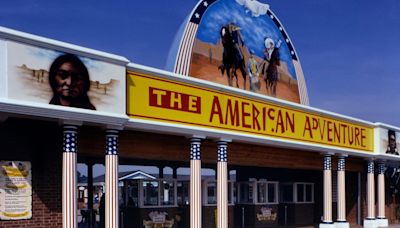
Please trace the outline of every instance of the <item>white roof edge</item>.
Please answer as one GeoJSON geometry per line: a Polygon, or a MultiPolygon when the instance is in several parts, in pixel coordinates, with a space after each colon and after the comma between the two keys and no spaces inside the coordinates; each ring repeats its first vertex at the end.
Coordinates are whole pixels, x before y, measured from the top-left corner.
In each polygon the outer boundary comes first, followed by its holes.
{"type": "Polygon", "coordinates": [[[239,96],[243,96],[252,99],[260,99],[264,101],[273,103],[277,105],[283,105],[286,107],[293,108],[329,117],[336,118],[342,120],[360,124],[365,125],[369,127],[376,127],[376,124],[372,122],[363,120],[356,118],[347,116],[329,111],[324,110],[304,105],[275,98],[260,94],[255,93],[248,91],[243,90],[208,81],[188,76],[185,76],[171,72],[150,67],[138,64],[132,63],[127,64],[127,70],[137,70],[143,73],[150,73],[163,77],[168,77],[200,86],[210,88],[218,91],[225,92],[233,93],[239,96]]]}
{"type": "Polygon", "coordinates": [[[132,176],[139,173],[139,174],[143,174],[141,175],[146,176],[150,178],[151,179],[155,179],[157,178],[143,171],[139,170],[135,171],[132,172],[132,173],[125,175],[119,178],[119,180],[123,180],[130,177],[131,176],[132,176]]]}
{"type": "Polygon", "coordinates": [[[383,123],[379,122],[376,122],[375,125],[377,127],[381,127],[390,129],[395,131],[399,131],[400,133],[400,127],[397,127],[393,125],[383,123]]]}
{"type": "Polygon", "coordinates": [[[55,49],[61,51],[94,58],[121,65],[125,65],[130,62],[127,58],[117,55],[84,47],[83,47],[65,42],[60,41],[39,36],[15,30],[0,26],[0,38],[8,40],[16,41],[28,44],[30,44],[46,48],[55,49]]]}

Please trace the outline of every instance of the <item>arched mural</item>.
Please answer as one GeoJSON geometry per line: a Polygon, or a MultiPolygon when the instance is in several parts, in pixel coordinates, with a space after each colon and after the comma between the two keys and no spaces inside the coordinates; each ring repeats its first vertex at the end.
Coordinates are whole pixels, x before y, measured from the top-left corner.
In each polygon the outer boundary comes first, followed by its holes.
{"type": "Polygon", "coordinates": [[[303,74],[296,52],[291,41],[280,22],[270,9],[270,5],[254,0],[202,0],[197,4],[178,35],[177,43],[173,45],[170,57],[174,59],[169,69],[177,73],[211,81],[222,84],[302,104],[308,105],[308,96],[303,74]]]}

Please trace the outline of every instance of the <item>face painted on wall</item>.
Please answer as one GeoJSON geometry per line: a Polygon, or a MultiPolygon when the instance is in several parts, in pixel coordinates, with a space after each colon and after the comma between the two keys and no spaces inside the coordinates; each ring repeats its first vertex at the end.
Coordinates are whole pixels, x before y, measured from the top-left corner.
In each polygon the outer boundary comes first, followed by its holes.
{"type": "Polygon", "coordinates": [[[56,85],[56,90],[60,97],[64,99],[69,100],[75,99],[81,96],[84,92],[85,81],[82,75],[79,71],[79,69],[70,62],[64,62],[60,67],[55,77],[56,85]]]}

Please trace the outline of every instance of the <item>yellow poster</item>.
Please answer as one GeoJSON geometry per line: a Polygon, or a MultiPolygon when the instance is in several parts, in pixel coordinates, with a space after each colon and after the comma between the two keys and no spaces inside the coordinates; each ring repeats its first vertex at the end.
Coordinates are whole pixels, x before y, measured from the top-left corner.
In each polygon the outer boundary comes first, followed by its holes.
{"type": "Polygon", "coordinates": [[[128,72],[127,95],[127,114],[132,118],[152,120],[171,123],[189,125],[259,135],[304,142],[321,144],[368,151],[373,151],[373,128],[358,124],[312,113],[290,107],[286,107],[261,100],[252,99],[228,93],[201,87],[133,72],[128,72]]]}
{"type": "Polygon", "coordinates": [[[0,161],[0,220],[7,220],[30,219],[32,216],[32,197],[31,174],[31,163],[26,161],[0,161]]]}

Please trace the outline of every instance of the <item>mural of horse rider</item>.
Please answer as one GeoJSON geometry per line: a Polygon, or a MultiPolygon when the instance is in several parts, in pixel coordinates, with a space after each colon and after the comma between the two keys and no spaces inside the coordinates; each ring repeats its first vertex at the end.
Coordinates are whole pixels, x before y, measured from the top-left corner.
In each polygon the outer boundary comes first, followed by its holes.
{"type": "Polygon", "coordinates": [[[253,50],[250,50],[250,57],[247,62],[247,66],[250,82],[250,90],[254,92],[255,92],[259,91],[260,87],[259,76],[259,72],[260,74],[258,63],[256,59],[254,58],[254,54],[255,54],[253,50]]]}
{"type": "Polygon", "coordinates": [[[243,54],[240,47],[244,47],[244,41],[242,36],[240,32],[240,28],[233,23],[230,23],[221,27],[220,34],[222,43],[224,48],[223,53],[222,60],[223,58],[222,64],[218,67],[221,71],[223,76],[225,69],[228,77],[228,84],[232,87],[232,77],[234,76],[236,79],[236,86],[239,88],[238,80],[236,70],[239,69],[242,75],[244,82],[243,89],[246,89],[246,75],[245,64],[243,54]]]}
{"type": "Polygon", "coordinates": [[[282,41],[280,40],[278,41],[276,45],[275,45],[274,41],[270,38],[266,38],[264,43],[265,47],[264,52],[264,61],[262,71],[263,75],[263,79],[264,79],[266,83],[266,87],[268,94],[273,95],[271,96],[276,96],[276,89],[279,78],[278,66],[280,65],[279,47],[280,47],[282,41]],[[267,64],[268,62],[268,66],[266,66],[267,64]]]}

